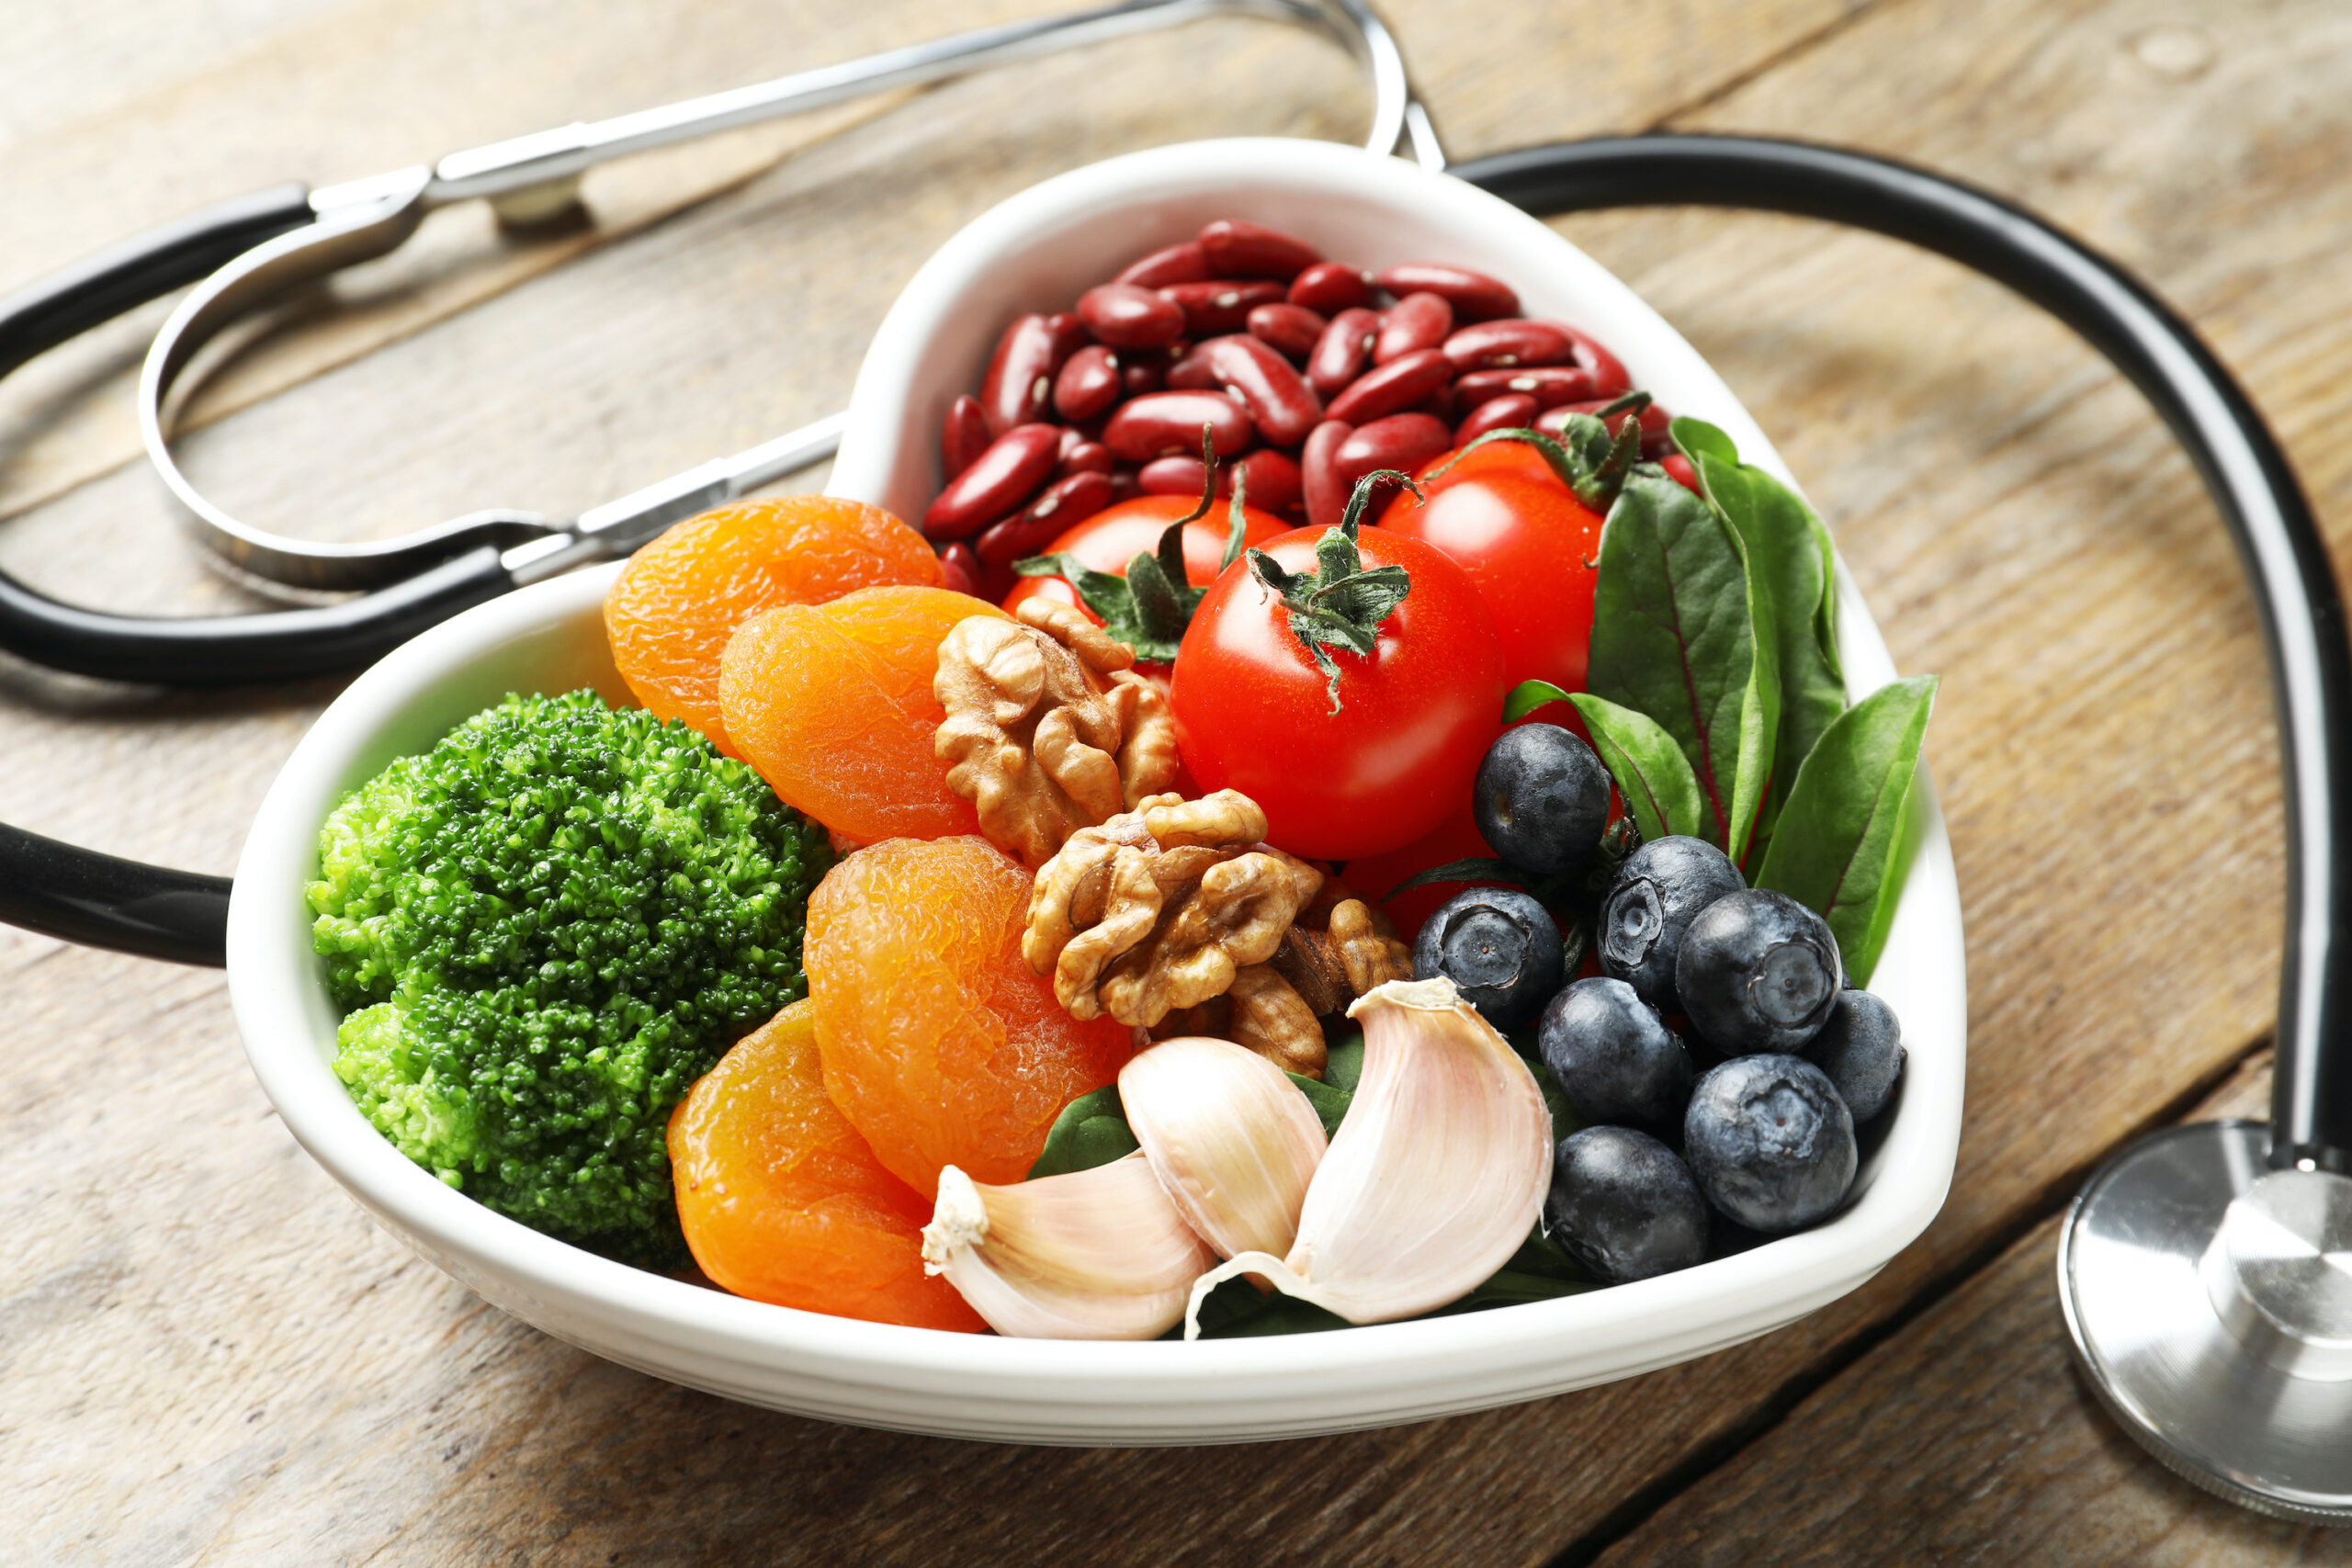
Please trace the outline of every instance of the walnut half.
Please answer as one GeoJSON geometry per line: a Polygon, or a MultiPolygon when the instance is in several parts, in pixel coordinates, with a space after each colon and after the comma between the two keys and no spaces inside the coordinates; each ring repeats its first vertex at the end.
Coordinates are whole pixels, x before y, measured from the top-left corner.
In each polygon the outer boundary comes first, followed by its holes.
{"type": "Polygon", "coordinates": [[[1154,796],[1099,825],[1078,829],[1037,874],[1023,953],[1035,973],[1052,976],[1057,998],[1075,1018],[1109,1017],[1148,1029],[1176,1010],[1193,1007],[1231,990],[1239,971],[1272,960],[1298,912],[1319,891],[1324,876],[1314,866],[1259,842],[1266,829],[1264,814],[1250,798],[1229,789],[1190,803],[1172,794],[1154,796]]]}
{"type": "Polygon", "coordinates": [[[949,764],[948,787],[974,804],[985,836],[1035,867],[1051,858],[1074,830],[1103,822],[1171,783],[1177,768],[1173,722],[1160,690],[1130,671],[1134,652],[1069,606],[1036,598],[1023,603],[1018,622],[978,615],[957,624],[940,646],[933,691],[946,716],[935,733],[935,753],[949,764]]]}

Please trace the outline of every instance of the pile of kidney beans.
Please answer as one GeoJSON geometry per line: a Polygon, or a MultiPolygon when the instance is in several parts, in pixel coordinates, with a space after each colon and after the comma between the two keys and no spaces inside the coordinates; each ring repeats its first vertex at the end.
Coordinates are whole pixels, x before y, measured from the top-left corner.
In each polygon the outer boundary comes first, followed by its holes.
{"type": "MultiPolygon", "coordinates": [[[[1247,221],[1214,220],[1192,240],[1147,255],[1079,298],[1074,311],[1021,316],[1002,334],[978,395],[956,399],[941,433],[945,486],[922,518],[956,587],[1009,586],[1009,568],[1089,515],[1136,494],[1200,495],[1202,428],[1213,431],[1223,494],[1241,468],[1250,504],[1312,525],[1337,524],[1355,481],[1374,469],[1410,470],[1491,429],[1529,426],[1555,433],[1570,412],[1596,412],[1631,386],[1623,364],[1577,328],[1521,316],[1514,289],[1495,278],[1455,265],[1414,262],[1374,273],[1329,260],[1298,238],[1247,221]]],[[[1653,405],[1640,413],[1645,457],[1668,453],[1668,415],[1653,405]]]]}

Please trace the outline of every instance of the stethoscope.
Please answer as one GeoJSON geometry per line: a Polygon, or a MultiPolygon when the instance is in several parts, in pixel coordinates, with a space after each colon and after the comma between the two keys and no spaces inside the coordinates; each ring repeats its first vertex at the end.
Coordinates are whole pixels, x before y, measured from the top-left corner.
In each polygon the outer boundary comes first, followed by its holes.
{"type": "MultiPolygon", "coordinates": [[[[2075,329],[2143,392],[2191,457],[2238,545],[2256,592],[2277,691],[2285,767],[2289,886],[2272,1121],[2188,1124],[2140,1140],[2092,1176],[2067,1215],[2058,1262],[2062,1301],[2082,1368],[2128,1431],[2191,1482],[2256,1509],[2327,1524],[2352,1518],[2352,1055],[2337,1048],[2352,996],[2352,649],[2327,552],[2286,457],[2245,394],[2183,321],[2121,269],[2018,206],[1960,183],[1869,154],[1778,140],[1680,135],[1600,139],[1535,147],[1449,166],[1390,33],[1362,0],[1128,0],[1091,10],[978,31],[605,121],[560,128],[315,192],[294,185],[220,205],[135,238],[0,301],[0,374],[131,308],[192,284],[149,351],[138,391],[144,446],[201,544],[232,575],[297,596],[356,590],[355,597],[245,616],[153,620],[65,605],[0,572],[0,648],[53,670],[167,687],[214,687],[352,671],[436,622],[520,585],[631,552],[676,522],[831,456],[842,434],[838,415],[559,522],[511,509],[475,513],[387,543],[319,545],[240,522],[201,495],[172,459],[171,416],[202,371],[198,351],[256,306],[401,245],[435,208],[481,197],[520,227],[571,210],[582,171],[603,161],[865,95],[1210,16],[1244,15],[1299,25],[1346,47],[1366,73],[1374,100],[1367,148],[1446,170],[1539,216],[1646,204],[1777,210],[1908,240],[2005,284],[2075,329]]],[[[230,882],[125,861],[0,825],[0,920],[78,942],[185,963],[220,964],[230,882]]]]}

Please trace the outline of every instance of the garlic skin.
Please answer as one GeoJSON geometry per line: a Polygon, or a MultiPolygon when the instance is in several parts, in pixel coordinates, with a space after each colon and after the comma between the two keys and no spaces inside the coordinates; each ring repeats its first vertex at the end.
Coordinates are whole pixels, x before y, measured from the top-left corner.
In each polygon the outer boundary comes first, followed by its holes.
{"type": "Polygon", "coordinates": [[[1183,1221],[1139,1152],[1101,1167],[1005,1186],[978,1185],[954,1165],[942,1169],[933,1215],[922,1235],[926,1272],[944,1275],[994,1330],[1007,1337],[1076,1339],[1148,1339],[1164,1333],[1184,1316],[1190,1286],[1216,1257],[1183,1221]]]}
{"type": "Polygon", "coordinates": [[[1186,1337],[1197,1337],[1199,1303],[1221,1280],[1244,1273],[1261,1275],[1283,1292],[1360,1325],[1412,1316],[1461,1298],[1500,1268],[1524,1241],[1538,1220],[1553,1162],[1550,1118],[1531,1069],[1446,978],[1382,983],[1349,1008],[1366,1035],[1363,1071],[1349,1111],[1308,1186],[1295,1240],[1284,1255],[1240,1253],[1195,1281],[1186,1314],[1186,1337]]]}
{"type": "Polygon", "coordinates": [[[1232,1041],[1198,1036],[1170,1038],[1136,1054],[1122,1070],[1118,1081],[1122,1106],[1150,1168],[1184,1221],[1222,1256],[1251,1251],[1281,1255],[1292,1247],[1309,1183],[1329,1145],[1318,1117],[1280,1067],[1232,1041]]]}

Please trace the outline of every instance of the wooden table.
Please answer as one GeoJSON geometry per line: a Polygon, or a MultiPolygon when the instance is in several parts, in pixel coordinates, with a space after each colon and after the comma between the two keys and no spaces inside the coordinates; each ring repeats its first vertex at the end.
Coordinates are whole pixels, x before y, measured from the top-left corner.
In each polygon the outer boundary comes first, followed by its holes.
{"type": "MultiPolygon", "coordinates": [[[[2263,1102],[2283,875],[2275,744],[2255,618],[2212,509],[2144,405],[2089,353],[2001,290],[1899,246],[1795,221],[1665,210],[1562,224],[1673,319],[1749,401],[1823,508],[1904,669],[1945,674],[1929,750],[1960,863],[1973,997],[1966,1134],[1949,1203],[1929,1231],[1868,1288],[1766,1340],[1640,1379],[1514,1409],[1325,1441],[1165,1453],[1001,1449],[851,1430],[721,1403],[601,1362],[492,1311],[372,1227],[288,1138],[243,1064],[220,978],[0,931],[0,1472],[7,1558],[30,1562],[2251,1562],[2331,1556],[2330,1540],[2216,1504],[2151,1464],[2101,1416],[2069,1366],[2050,1272],[2055,1218],[2090,1166],[2141,1130],[2263,1102]]],[[[464,209],[288,321],[204,395],[184,452],[200,485],[246,516],[328,536],[384,533],[492,502],[571,510],[831,410],[898,286],[943,237],[998,197],[1076,162],[1182,136],[1256,131],[1353,138],[1363,103],[1339,57],[1303,37],[1238,20],[662,155],[592,176],[593,225],[518,240],[464,209]]],[[[2351,14],[2336,0],[2259,0],[2207,17],[2164,0],[1674,0],[1615,6],[1393,0],[1385,7],[1455,156],[1575,134],[1663,126],[1804,134],[1916,158],[2022,198],[2133,266],[2199,323],[2275,423],[2330,529],[2352,529],[2351,14]]],[[[0,62],[0,291],[194,205],[295,175],[337,180],[571,118],[620,111],[1039,8],[1033,0],[542,4],[420,0],[171,0],[70,7],[12,0],[0,62]]],[[[0,657],[0,818],[119,852],[226,873],[267,780],[332,687],[180,697],[59,677],[0,657]]],[[[0,390],[0,563],[63,597],[162,613],[252,603],[193,564],[137,451],[129,388],[159,306],[34,363],[0,390]]]]}

